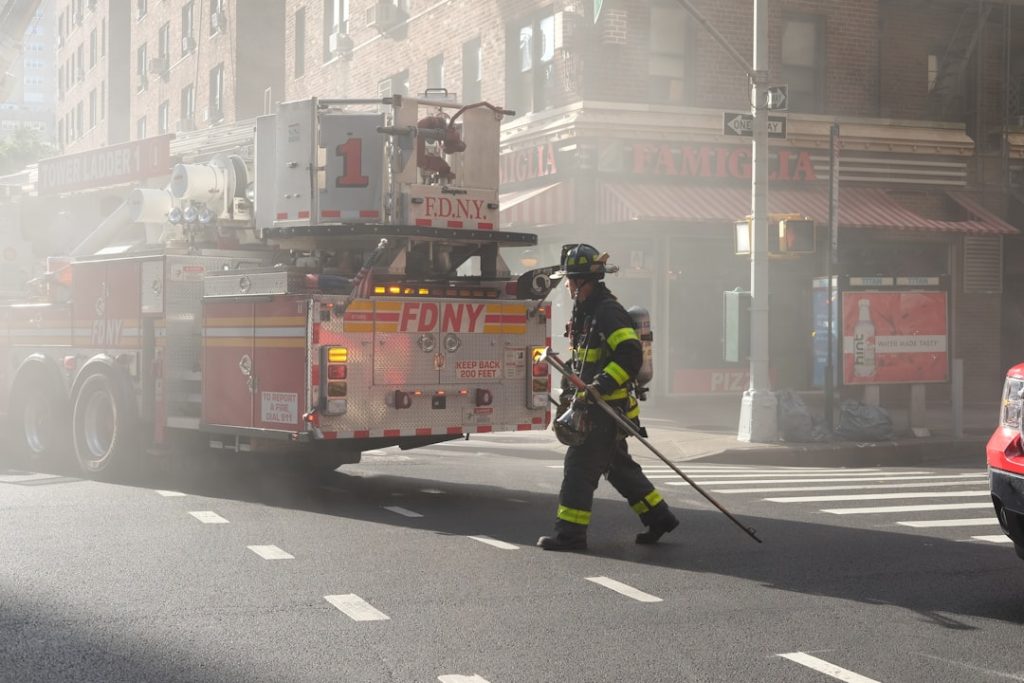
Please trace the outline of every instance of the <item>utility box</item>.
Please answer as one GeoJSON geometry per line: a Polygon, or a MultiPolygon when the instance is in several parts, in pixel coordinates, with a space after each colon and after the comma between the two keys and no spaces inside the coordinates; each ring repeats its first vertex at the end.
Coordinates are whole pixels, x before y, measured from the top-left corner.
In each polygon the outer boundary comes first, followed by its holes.
{"type": "Polygon", "coordinates": [[[728,362],[742,362],[748,359],[750,352],[750,318],[751,296],[750,292],[738,289],[724,292],[723,321],[724,360],[728,362]]]}

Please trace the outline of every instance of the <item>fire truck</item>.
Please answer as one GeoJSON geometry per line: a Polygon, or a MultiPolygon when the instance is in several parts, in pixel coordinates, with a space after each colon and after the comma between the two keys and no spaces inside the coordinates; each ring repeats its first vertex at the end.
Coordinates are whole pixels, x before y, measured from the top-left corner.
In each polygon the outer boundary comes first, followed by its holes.
{"type": "Polygon", "coordinates": [[[298,465],[329,469],[359,461],[362,451],[385,447],[415,448],[480,433],[545,429],[550,419],[548,370],[540,354],[550,343],[550,267],[513,275],[501,254],[509,248],[536,245],[536,235],[499,230],[498,157],[499,125],[506,112],[487,103],[462,105],[444,98],[396,96],[371,100],[312,99],[281,104],[276,113],[256,119],[253,155],[223,154],[203,164],[176,164],[165,189],[140,188],[76,250],[73,259],[51,259],[32,299],[0,305],[0,413],[6,414],[17,452],[32,463],[72,450],[83,473],[103,477],[135,467],[143,453],[167,451],[179,436],[242,454],[276,451],[298,465]]]}

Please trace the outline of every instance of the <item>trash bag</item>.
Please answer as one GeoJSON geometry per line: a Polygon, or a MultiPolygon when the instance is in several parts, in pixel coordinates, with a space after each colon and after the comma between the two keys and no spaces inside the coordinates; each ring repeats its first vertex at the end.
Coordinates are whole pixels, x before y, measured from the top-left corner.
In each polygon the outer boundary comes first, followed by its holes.
{"type": "Polygon", "coordinates": [[[851,400],[842,402],[836,434],[842,439],[849,441],[880,441],[893,439],[894,435],[892,419],[884,408],[851,400]]]}
{"type": "Polygon", "coordinates": [[[793,442],[815,442],[827,440],[829,435],[822,421],[814,417],[801,397],[791,390],[783,390],[777,393],[779,431],[784,441],[793,442]]]}

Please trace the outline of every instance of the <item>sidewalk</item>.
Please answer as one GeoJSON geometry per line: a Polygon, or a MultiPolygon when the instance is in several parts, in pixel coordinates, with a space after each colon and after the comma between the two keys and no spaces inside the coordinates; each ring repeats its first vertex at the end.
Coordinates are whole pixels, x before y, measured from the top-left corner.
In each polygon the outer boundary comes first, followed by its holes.
{"type": "MultiPolygon", "coordinates": [[[[862,442],[836,441],[820,443],[745,443],[737,440],[740,405],[739,395],[677,398],[654,398],[642,405],[641,418],[650,433],[650,441],[672,460],[699,460],[703,462],[764,465],[854,467],[885,466],[985,467],[985,445],[997,422],[998,406],[993,404],[964,406],[963,437],[958,440],[953,434],[950,404],[929,404],[927,414],[927,425],[932,435],[922,438],[913,436],[909,429],[907,409],[885,406],[893,420],[895,439],[879,442],[862,442]]],[[[820,395],[803,396],[812,413],[820,417],[823,413],[820,395]]]]}

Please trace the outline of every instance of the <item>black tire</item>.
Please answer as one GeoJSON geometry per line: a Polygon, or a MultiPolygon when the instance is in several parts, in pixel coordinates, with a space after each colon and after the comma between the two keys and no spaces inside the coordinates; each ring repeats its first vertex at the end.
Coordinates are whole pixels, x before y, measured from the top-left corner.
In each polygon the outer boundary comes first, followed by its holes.
{"type": "Polygon", "coordinates": [[[1024,544],[1014,543],[1015,552],[1020,559],[1024,560],[1024,544]]]}
{"type": "Polygon", "coordinates": [[[134,470],[140,460],[138,431],[135,405],[128,389],[112,375],[105,372],[97,372],[84,380],[74,399],[72,422],[73,427],[72,438],[75,454],[81,471],[89,476],[98,477],[122,476],[134,470]]]}
{"type": "Polygon", "coordinates": [[[12,394],[12,403],[10,413],[10,432],[15,465],[33,468],[53,464],[65,453],[68,444],[67,423],[67,401],[60,391],[39,372],[32,372],[18,379],[12,394]]]}

